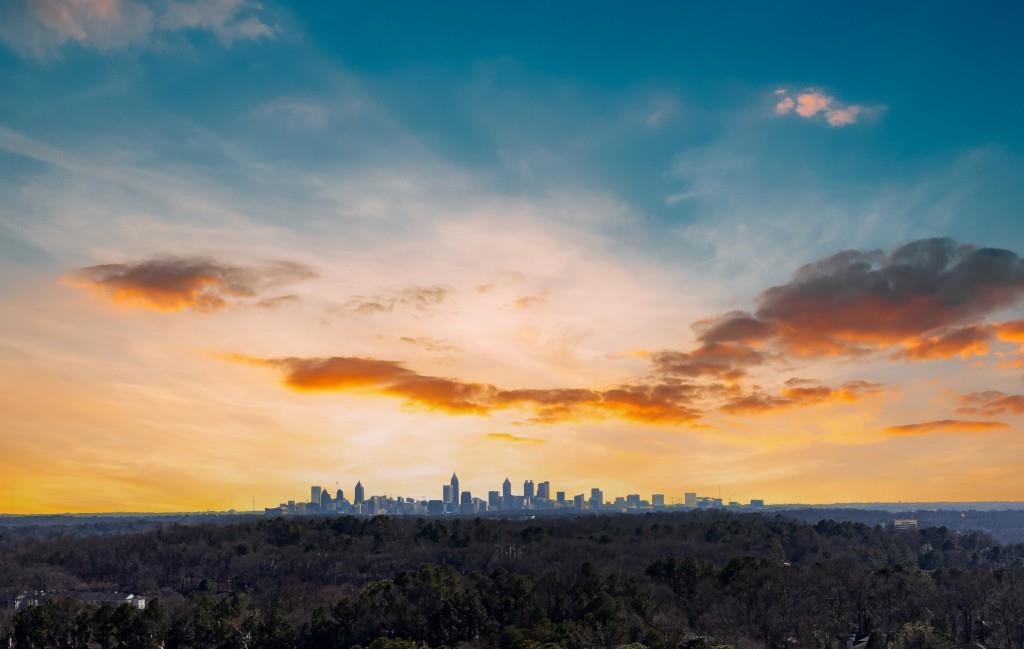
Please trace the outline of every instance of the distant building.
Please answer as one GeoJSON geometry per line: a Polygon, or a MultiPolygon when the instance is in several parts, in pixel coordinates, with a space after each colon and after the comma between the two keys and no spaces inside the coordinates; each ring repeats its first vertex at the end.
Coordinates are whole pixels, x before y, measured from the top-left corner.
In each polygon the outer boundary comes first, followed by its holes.
{"type": "Polygon", "coordinates": [[[640,505],[640,498],[639,494],[630,494],[626,496],[626,506],[632,508],[638,508],[640,505]]]}
{"type": "Polygon", "coordinates": [[[762,499],[752,499],[749,506],[753,508],[763,508],[765,505],[765,501],[762,499]]]}
{"type": "Polygon", "coordinates": [[[685,507],[697,507],[697,492],[686,492],[684,497],[685,507]]]}
{"type": "Polygon", "coordinates": [[[653,507],[665,507],[665,494],[653,494],[652,496],[651,503],[653,507]]]}
{"type": "Polygon", "coordinates": [[[542,499],[550,500],[550,481],[545,481],[540,483],[537,487],[537,498],[542,499]]]}
{"type": "Polygon", "coordinates": [[[463,491],[461,494],[459,511],[464,514],[470,514],[475,513],[474,500],[470,491],[463,491]]]}
{"type": "Polygon", "coordinates": [[[595,487],[591,489],[590,503],[591,509],[600,509],[604,502],[604,498],[603,493],[601,489],[595,487]]]}
{"type": "Polygon", "coordinates": [[[499,491],[493,490],[488,492],[488,510],[496,510],[500,509],[501,505],[501,495],[499,491]]]}
{"type": "Polygon", "coordinates": [[[918,519],[895,519],[893,525],[896,530],[914,530],[918,529],[918,519]]]}
{"type": "Polygon", "coordinates": [[[578,510],[582,510],[584,506],[584,500],[585,498],[583,494],[578,494],[573,497],[573,504],[574,508],[578,510]]]}
{"type": "Polygon", "coordinates": [[[454,504],[458,504],[459,500],[460,493],[459,480],[456,474],[453,472],[450,482],[450,494],[451,498],[450,502],[454,505],[454,504]]]}
{"type": "Polygon", "coordinates": [[[525,480],[524,483],[523,494],[524,498],[529,499],[535,498],[534,497],[535,492],[534,487],[534,480],[525,480]]]}
{"type": "Polygon", "coordinates": [[[318,486],[312,486],[311,488],[310,503],[319,506],[321,502],[322,487],[318,486]]]}
{"type": "Polygon", "coordinates": [[[354,503],[358,505],[365,503],[365,490],[363,486],[359,480],[354,488],[354,503]]]}
{"type": "Polygon", "coordinates": [[[441,500],[429,500],[427,507],[427,512],[432,515],[440,515],[444,513],[444,508],[445,502],[441,500]]]}
{"type": "Polygon", "coordinates": [[[564,491],[560,491],[556,492],[556,501],[560,504],[564,504],[566,501],[566,495],[564,491]]]}
{"type": "Polygon", "coordinates": [[[442,490],[442,501],[445,503],[453,503],[452,489],[450,484],[444,484],[442,490]]]}
{"type": "Polygon", "coordinates": [[[343,490],[340,488],[336,490],[335,501],[338,503],[343,503],[345,500],[344,494],[343,490]]]}

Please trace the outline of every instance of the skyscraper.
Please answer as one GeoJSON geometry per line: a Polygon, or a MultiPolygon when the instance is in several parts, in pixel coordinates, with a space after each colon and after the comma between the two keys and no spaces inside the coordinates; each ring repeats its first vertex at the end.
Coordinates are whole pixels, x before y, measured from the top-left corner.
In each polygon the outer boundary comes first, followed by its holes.
{"type": "Polygon", "coordinates": [[[338,488],[335,497],[336,502],[340,503],[344,501],[345,499],[343,490],[340,488],[338,488]]]}
{"type": "Polygon", "coordinates": [[[363,486],[360,481],[355,485],[354,492],[354,504],[362,504],[365,500],[365,491],[363,486]]]}
{"type": "Polygon", "coordinates": [[[598,488],[592,488],[591,490],[590,505],[592,509],[600,509],[602,506],[604,501],[603,496],[603,492],[598,488]]]}
{"type": "Polygon", "coordinates": [[[493,490],[488,492],[488,508],[492,510],[496,510],[500,508],[501,504],[501,497],[500,492],[493,490]]]}
{"type": "Polygon", "coordinates": [[[311,489],[310,503],[319,507],[321,500],[322,487],[318,486],[312,486],[311,489]]]}
{"type": "Polygon", "coordinates": [[[503,483],[502,488],[502,494],[503,498],[510,499],[512,496],[512,488],[510,480],[506,477],[503,483]]]}
{"type": "Polygon", "coordinates": [[[451,491],[451,502],[456,505],[459,504],[460,489],[459,488],[459,481],[457,475],[453,472],[450,483],[451,491]]]}
{"type": "Polygon", "coordinates": [[[442,501],[447,504],[453,503],[454,499],[452,495],[452,487],[449,483],[442,486],[442,501]]]}
{"type": "Polygon", "coordinates": [[[564,491],[560,491],[556,492],[556,501],[559,503],[565,503],[566,499],[566,495],[564,491]]]}
{"type": "Polygon", "coordinates": [[[549,500],[550,498],[550,481],[545,481],[540,483],[537,487],[537,498],[549,500]]]}
{"type": "Polygon", "coordinates": [[[524,498],[531,499],[534,497],[534,480],[525,480],[524,483],[524,488],[523,492],[524,498]]]}

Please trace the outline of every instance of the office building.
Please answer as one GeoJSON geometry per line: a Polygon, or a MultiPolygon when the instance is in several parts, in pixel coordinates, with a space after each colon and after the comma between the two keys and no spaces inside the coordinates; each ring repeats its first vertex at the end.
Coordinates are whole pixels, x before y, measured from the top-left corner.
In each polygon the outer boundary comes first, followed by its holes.
{"type": "Polygon", "coordinates": [[[652,496],[651,503],[653,507],[665,507],[665,498],[664,494],[653,494],[652,496]]]}
{"type": "Polygon", "coordinates": [[[686,492],[684,498],[684,502],[686,507],[697,507],[697,496],[696,492],[686,492]]]}
{"type": "Polygon", "coordinates": [[[538,499],[550,500],[550,481],[545,481],[540,483],[537,487],[537,493],[536,495],[538,499]]]}
{"type": "Polygon", "coordinates": [[[511,502],[512,494],[512,487],[510,481],[507,476],[503,483],[502,488],[502,496],[504,500],[506,508],[510,506],[509,503],[511,502]]]}
{"type": "Polygon", "coordinates": [[[354,503],[357,505],[363,504],[365,501],[365,490],[363,486],[359,480],[354,488],[354,503]]]}
{"type": "Polygon", "coordinates": [[[591,491],[590,501],[590,505],[592,509],[600,509],[602,506],[604,501],[603,492],[598,488],[592,488],[591,491]]]}
{"type": "Polygon", "coordinates": [[[488,492],[488,510],[497,510],[501,508],[501,496],[499,491],[493,490],[488,492]]]}
{"type": "Polygon", "coordinates": [[[457,475],[453,472],[450,482],[451,492],[451,502],[454,504],[458,504],[460,495],[459,482],[457,475]]]}
{"type": "Polygon", "coordinates": [[[310,503],[319,506],[321,501],[321,497],[322,487],[318,486],[312,486],[311,488],[310,503]]]}
{"type": "Polygon", "coordinates": [[[452,489],[451,484],[445,484],[442,488],[442,501],[449,504],[453,502],[452,489]]]}
{"type": "Polygon", "coordinates": [[[584,506],[584,494],[578,494],[573,497],[573,504],[574,508],[578,510],[582,510],[584,506]]]}
{"type": "Polygon", "coordinates": [[[556,493],[556,500],[559,504],[563,504],[567,501],[565,497],[566,495],[564,491],[559,491],[557,492],[556,493]]]}
{"type": "Polygon", "coordinates": [[[528,499],[532,499],[534,496],[534,482],[531,480],[526,480],[524,483],[523,494],[524,498],[528,499]]]}
{"type": "Polygon", "coordinates": [[[750,507],[755,508],[763,508],[765,505],[765,501],[762,499],[751,499],[750,502],[750,507]]]}

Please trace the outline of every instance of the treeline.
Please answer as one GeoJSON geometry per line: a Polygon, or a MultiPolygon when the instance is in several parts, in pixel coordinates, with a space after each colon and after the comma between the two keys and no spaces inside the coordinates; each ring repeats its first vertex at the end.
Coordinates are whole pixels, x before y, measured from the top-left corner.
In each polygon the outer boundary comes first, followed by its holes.
{"type": "Polygon", "coordinates": [[[700,513],[528,520],[328,519],[270,519],[230,525],[169,526],[140,534],[0,543],[0,584],[9,591],[103,589],[142,593],[154,598],[146,610],[89,606],[61,597],[16,613],[8,610],[0,622],[0,637],[18,647],[289,647],[574,648],[634,646],[697,649],[716,647],[844,647],[848,634],[870,635],[866,649],[948,647],[978,642],[991,649],[1024,649],[1024,546],[1002,546],[980,533],[957,534],[941,527],[902,532],[859,524],[824,521],[811,525],[777,517],[700,513]]]}

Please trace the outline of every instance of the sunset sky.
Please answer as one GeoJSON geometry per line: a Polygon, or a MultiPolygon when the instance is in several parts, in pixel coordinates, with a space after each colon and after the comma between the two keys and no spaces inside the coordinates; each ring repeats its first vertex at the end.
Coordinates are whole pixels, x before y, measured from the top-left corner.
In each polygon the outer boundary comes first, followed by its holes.
{"type": "Polygon", "coordinates": [[[310,484],[350,489],[360,479],[370,493],[436,498],[453,469],[474,494],[532,478],[574,495],[600,485],[608,495],[685,492],[772,503],[921,500],[1024,500],[1024,70],[1023,5],[951,3],[600,3],[283,3],[238,0],[3,0],[0,17],[0,512],[176,511],[270,506],[308,496],[310,484]]]}

